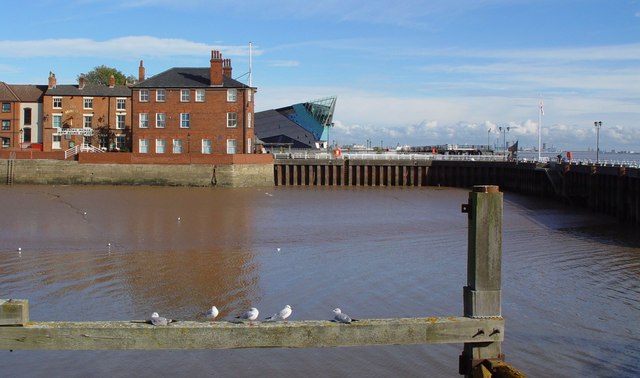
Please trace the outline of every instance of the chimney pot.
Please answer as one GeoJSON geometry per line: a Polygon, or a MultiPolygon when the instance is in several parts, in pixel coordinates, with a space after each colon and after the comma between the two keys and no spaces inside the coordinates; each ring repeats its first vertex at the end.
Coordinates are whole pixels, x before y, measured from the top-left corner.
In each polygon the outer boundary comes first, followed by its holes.
{"type": "Polygon", "coordinates": [[[223,86],[223,63],[222,56],[218,50],[212,50],[212,57],[210,61],[210,86],[223,86]]]}
{"type": "Polygon", "coordinates": [[[143,60],[140,60],[139,70],[139,74],[138,78],[139,82],[141,82],[145,80],[145,68],[143,64],[143,60]]]}

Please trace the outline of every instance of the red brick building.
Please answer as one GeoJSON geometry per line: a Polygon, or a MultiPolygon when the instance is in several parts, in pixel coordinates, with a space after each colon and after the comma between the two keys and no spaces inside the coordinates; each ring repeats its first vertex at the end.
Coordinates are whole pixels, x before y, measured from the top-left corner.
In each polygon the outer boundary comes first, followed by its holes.
{"type": "Polygon", "coordinates": [[[0,81],[0,148],[5,149],[11,149],[40,148],[40,143],[42,140],[41,129],[42,107],[43,96],[47,86],[37,85],[11,85],[0,81]]]}
{"type": "Polygon", "coordinates": [[[181,154],[220,155],[253,153],[254,129],[254,99],[255,89],[232,78],[232,68],[230,59],[223,59],[220,51],[212,51],[210,67],[172,68],[145,80],[143,61],[140,62],[139,75],[139,83],[131,87],[132,95],[133,153],[146,154],[150,157],[161,155],[181,154]]]}
{"type": "Polygon", "coordinates": [[[51,151],[66,150],[75,146],[92,146],[107,151],[122,150],[129,151],[131,142],[131,91],[129,87],[122,85],[115,85],[115,80],[112,75],[108,86],[89,83],[84,77],[80,77],[78,85],[58,85],[55,74],[51,73],[48,79],[48,86],[43,99],[42,131],[43,135],[43,151],[47,152],[51,151]]]}

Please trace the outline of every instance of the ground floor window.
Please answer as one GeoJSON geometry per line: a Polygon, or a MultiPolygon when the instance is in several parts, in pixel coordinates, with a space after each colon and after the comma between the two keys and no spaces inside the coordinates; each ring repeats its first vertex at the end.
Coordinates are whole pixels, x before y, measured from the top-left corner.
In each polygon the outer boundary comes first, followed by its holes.
{"type": "Polygon", "coordinates": [[[121,150],[125,149],[127,148],[126,143],[126,135],[122,135],[122,134],[120,135],[116,135],[116,149],[121,150]]]}
{"type": "Polygon", "coordinates": [[[237,141],[234,139],[228,139],[227,142],[227,154],[236,154],[237,145],[237,141]]]}
{"type": "Polygon", "coordinates": [[[10,146],[10,138],[6,137],[2,137],[2,148],[9,148],[10,146]]]}
{"type": "Polygon", "coordinates": [[[161,154],[165,153],[165,139],[156,139],[156,153],[161,154]]]}
{"type": "Polygon", "coordinates": [[[62,139],[61,135],[53,135],[52,138],[52,149],[61,149],[61,139],[62,139]]]}
{"type": "Polygon", "coordinates": [[[148,153],[148,139],[140,139],[139,142],[139,153],[148,153]]]}
{"type": "Polygon", "coordinates": [[[211,139],[203,139],[202,142],[202,154],[211,154],[212,152],[212,143],[211,139]]]}
{"type": "Polygon", "coordinates": [[[173,153],[176,154],[181,154],[182,152],[182,140],[178,139],[174,139],[173,142],[173,153]]]}

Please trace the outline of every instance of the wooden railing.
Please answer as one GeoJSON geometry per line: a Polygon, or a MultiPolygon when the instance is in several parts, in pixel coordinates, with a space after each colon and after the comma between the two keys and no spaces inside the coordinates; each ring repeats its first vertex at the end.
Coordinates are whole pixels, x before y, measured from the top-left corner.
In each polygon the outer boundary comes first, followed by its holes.
{"type": "Polygon", "coordinates": [[[469,203],[462,205],[462,211],[468,214],[469,223],[468,240],[468,271],[467,284],[463,289],[464,316],[381,319],[363,319],[350,325],[321,320],[239,323],[223,321],[209,322],[179,321],[166,326],[154,326],[143,321],[60,322],[29,322],[28,300],[0,300],[0,349],[50,349],[83,350],[110,349],[214,349],[274,347],[279,348],[332,347],[350,346],[457,343],[465,345],[459,363],[459,373],[470,377],[475,370],[490,366],[503,358],[501,347],[505,334],[505,322],[501,315],[502,194],[496,186],[475,186],[469,196],[469,203]]]}

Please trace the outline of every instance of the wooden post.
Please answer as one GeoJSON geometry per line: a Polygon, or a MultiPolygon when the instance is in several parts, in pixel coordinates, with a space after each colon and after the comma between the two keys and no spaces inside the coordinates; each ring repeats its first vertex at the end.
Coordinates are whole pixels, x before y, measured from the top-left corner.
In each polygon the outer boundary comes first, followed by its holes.
{"type": "Polygon", "coordinates": [[[24,299],[7,299],[9,300],[0,299],[0,326],[20,326],[24,325],[29,321],[28,300],[24,299]]]}
{"type": "MultiPolygon", "coordinates": [[[[501,272],[502,226],[503,198],[497,186],[474,186],[469,195],[469,203],[462,206],[462,211],[468,213],[469,219],[468,236],[467,285],[463,290],[464,306],[464,316],[471,318],[501,318],[501,272]]],[[[487,359],[502,359],[501,342],[477,343],[464,343],[464,349],[460,359],[460,374],[470,377],[472,368],[487,359]]],[[[500,332],[500,330],[491,330],[479,329],[478,334],[500,332]]]]}

